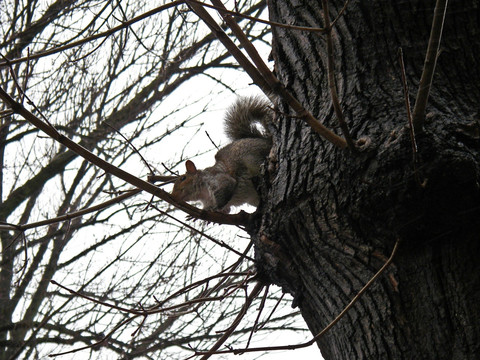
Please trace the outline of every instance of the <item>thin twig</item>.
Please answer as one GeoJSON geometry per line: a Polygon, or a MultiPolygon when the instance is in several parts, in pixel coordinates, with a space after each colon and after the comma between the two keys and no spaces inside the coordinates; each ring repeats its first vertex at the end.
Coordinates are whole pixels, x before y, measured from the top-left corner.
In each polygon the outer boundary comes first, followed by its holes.
{"type": "Polygon", "coordinates": [[[418,149],[416,140],[415,127],[414,127],[409,98],[408,85],[407,86],[406,74],[403,57],[403,52],[401,47],[399,50],[399,59],[401,70],[402,80],[404,91],[404,95],[407,114],[412,150],[412,154],[413,170],[415,179],[418,185],[423,188],[425,187],[425,179],[421,179],[417,164],[418,160],[417,153],[418,155],[418,149]]]}
{"type": "Polygon", "coordinates": [[[139,151],[132,143],[129,139],[128,139],[117,129],[106,121],[104,121],[104,124],[111,128],[113,130],[123,138],[134,151],[134,152],[138,154],[142,161],[149,170],[150,174],[152,175],[154,174],[154,170],[152,168],[146,160],[139,151]]]}
{"type": "Polygon", "coordinates": [[[249,336],[246,346],[246,348],[248,348],[250,344],[254,332],[257,330],[259,322],[260,317],[264,308],[265,303],[267,298],[269,289],[269,285],[265,285],[265,291],[263,296],[259,307],[257,316],[249,336]]]}
{"type": "Polygon", "coordinates": [[[437,0],[435,7],[433,21],[422,74],[421,77],[419,87],[413,112],[413,124],[415,132],[419,133],[423,130],[423,126],[425,118],[426,108],[428,101],[429,93],[432,83],[439,51],[448,0],[437,0]]]}
{"type": "Polygon", "coordinates": [[[30,64],[30,48],[27,48],[27,62],[25,68],[25,74],[22,92],[22,101],[21,99],[22,105],[24,102],[25,95],[26,93],[27,85],[29,78],[30,72],[29,74],[30,64]]]}
{"type": "Polygon", "coordinates": [[[20,282],[20,278],[21,280],[24,276],[27,268],[28,262],[27,242],[27,240],[24,232],[21,233],[21,234],[23,246],[24,248],[24,254],[25,258],[23,263],[17,273],[20,273],[21,271],[21,275],[18,278],[18,283],[20,282]]]}
{"type": "Polygon", "coordinates": [[[282,293],[282,294],[268,316],[263,323],[258,326],[256,330],[260,330],[268,323],[270,319],[273,315],[280,303],[285,295],[285,293],[282,293]]]}
{"type": "Polygon", "coordinates": [[[338,14],[336,18],[332,21],[331,25],[332,29],[336,24],[338,20],[342,17],[347,8],[349,4],[350,0],[346,0],[344,5],[340,12],[338,14]]]}
{"type": "MultiPolygon", "coordinates": [[[[21,100],[20,102],[23,107],[24,105],[24,100],[27,99],[27,102],[35,109],[54,131],[57,131],[54,126],[50,123],[46,117],[36,105],[26,94],[24,87],[21,86],[19,82],[12,63],[7,59],[5,57],[3,54],[0,54],[5,60],[9,69],[11,75],[16,88],[21,96],[21,100]]],[[[26,89],[26,83],[28,79],[28,71],[24,83],[26,89]]],[[[29,57],[27,57],[27,69],[28,67],[29,61],[29,57]]]]}
{"type": "Polygon", "coordinates": [[[202,353],[202,357],[201,360],[207,360],[213,354],[217,353],[217,351],[224,343],[230,336],[238,325],[244,316],[247,310],[250,306],[252,302],[258,295],[265,285],[258,281],[250,294],[246,299],[245,303],[242,308],[242,309],[234,320],[231,327],[230,326],[229,331],[225,332],[219,340],[213,345],[211,349],[207,352],[202,353]]]}
{"type": "Polygon", "coordinates": [[[0,224],[0,230],[12,230],[23,231],[34,228],[61,222],[74,219],[74,218],[82,216],[86,214],[101,210],[110,206],[116,204],[137,194],[142,191],[139,189],[135,189],[109,200],[97,205],[74,212],[65,214],[54,218],[26,224],[12,225],[14,224],[0,224]]]}
{"type": "Polygon", "coordinates": [[[397,240],[395,244],[391,254],[389,258],[376,274],[372,277],[343,310],[337,317],[310,341],[311,345],[315,342],[320,338],[342,318],[353,306],[361,297],[365,292],[380,276],[388,267],[392,262],[397,251],[400,240],[397,240]]]}
{"type": "Polygon", "coordinates": [[[322,4],[324,15],[325,27],[326,31],[327,53],[327,65],[328,81],[332,102],[333,107],[341,129],[349,148],[353,151],[355,150],[355,145],[352,139],[341,108],[336,85],[334,69],[333,44],[332,33],[332,26],[330,22],[329,12],[327,0],[322,0],[322,4]]]}
{"type": "MultiPolygon", "coordinates": [[[[256,273],[252,271],[248,271],[246,276],[245,277],[241,282],[237,284],[233,284],[225,289],[224,297],[227,297],[235,293],[238,289],[242,288],[245,289],[247,288],[247,283],[252,281],[251,280],[255,278],[256,273]]],[[[226,330],[221,330],[216,332],[223,332],[228,331],[228,329],[226,330]]]]}
{"type": "Polygon", "coordinates": [[[208,138],[213,145],[218,151],[219,149],[219,147],[213,140],[210,136],[211,135],[207,132],[209,131],[205,131],[205,133],[208,138]]]}
{"type": "Polygon", "coordinates": [[[415,132],[411,111],[408,88],[407,83],[402,48],[399,48],[399,59],[401,70],[401,75],[404,92],[405,103],[406,107],[407,115],[409,126],[411,140],[414,164],[416,164],[417,156],[417,148],[415,132]]]}

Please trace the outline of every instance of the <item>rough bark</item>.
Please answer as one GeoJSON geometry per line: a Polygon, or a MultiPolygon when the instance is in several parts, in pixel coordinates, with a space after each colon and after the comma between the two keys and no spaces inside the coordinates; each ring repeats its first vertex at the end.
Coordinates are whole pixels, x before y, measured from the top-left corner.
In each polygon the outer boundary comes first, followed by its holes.
{"type": "MultiPolygon", "coordinates": [[[[480,77],[480,55],[479,4],[476,0],[452,2],[447,12],[441,51],[430,95],[424,132],[417,137],[418,159],[414,166],[398,59],[398,49],[402,46],[412,105],[421,73],[436,1],[391,2],[379,1],[351,2],[333,30],[337,86],[342,107],[354,138],[365,140],[358,153],[340,150],[325,142],[299,121],[286,115],[290,110],[281,104],[276,125],[274,154],[267,183],[263,192],[262,224],[256,236],[258,258],[267,280],[279,284],[294,296],[313,334],[317,333],[337,315],[388,258],[395,242],[400,239],[400,248],[393,264],[336,326],[317,342],[325,359],[473,359],[480,351],[480,215],[480,128],[479,121],[480,77]]],[[[327,84],[325,37],[318,34],[276,28],[274,32],[273,55],[277,73],[281,80],[319,120],[339,132],[327,84]]],[[[324,27],[320,1],[271,1],[269,7],[271,20],[294,25],[324,27]]],[[[344,1],[329,1],[331,19],[335,18],[344,5],[344,1]]]]}

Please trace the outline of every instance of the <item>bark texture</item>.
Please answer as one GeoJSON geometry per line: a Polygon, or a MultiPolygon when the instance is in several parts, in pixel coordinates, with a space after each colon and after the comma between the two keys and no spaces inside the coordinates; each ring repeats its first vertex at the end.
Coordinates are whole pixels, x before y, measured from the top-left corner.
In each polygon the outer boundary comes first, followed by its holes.
{"type": "MultiPolygon", "coordinates": [[[[351,1],[333,31],[337,85],[342,108],[354,138],[363,140],[359,153],[339,150],[321,139],[299,120],[286,116],[291,110],[281,104],[276,126],[274,154],[270,167],[269,178],[263,192],[262,223],[256,235],[258,260],[267,280],[278,284],[293,295],[313,334],[317,333],[335,317],[384,263],[398,238],[402,242],[392,266],[364,295],[339,323],[317,342],[325,359],[473,359],[480,351],[480,128],[479,120],[480,78],[480,8],[477,0],[451,2],[447,12],[441,51],[430,95],[425,131],[417,136],[418,162],[414,165],[398,59],[398,48],[403,50],[412,106],[421,73],[436,1],[351,1]]],[[[275,28],[273,54],[277,74],[281,80],[316,117],[339,133],[327,83],[325,37],[317,33],[275,28]]],[[[319,1],[269,1],[271,20],[294,25],[323,27],[323,13],[319,1]]],[[[333,20],[344,5],[344,1],[329,1],[330,16],[333,20]]]]}

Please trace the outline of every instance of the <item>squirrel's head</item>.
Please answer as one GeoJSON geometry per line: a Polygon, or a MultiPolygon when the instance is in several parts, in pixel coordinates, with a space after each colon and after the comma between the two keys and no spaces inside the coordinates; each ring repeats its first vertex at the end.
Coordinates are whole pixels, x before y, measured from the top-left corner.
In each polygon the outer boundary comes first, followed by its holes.
{"type": "Polygon", "coordinates": [[[182,175],[174,182],[174,186],[171,194],[176,200],[181,201],[189,201],[198,200],[197,191],[195,181],[198,177],[199,172],[193,162],[188,159],[185,163],[186,169],[186,173],[182,175]]]}

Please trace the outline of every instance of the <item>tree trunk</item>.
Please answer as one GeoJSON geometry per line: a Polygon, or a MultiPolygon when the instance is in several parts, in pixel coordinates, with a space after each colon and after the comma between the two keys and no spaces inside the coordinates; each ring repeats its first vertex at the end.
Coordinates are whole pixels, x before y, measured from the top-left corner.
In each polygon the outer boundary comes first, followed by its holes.
{"type": "MultiPolygon", "coordinates": [[[[317,333],[333,320],[384,263],[399,239],[399,249],[391,266],[348,312],[318,343],[325,359],[473,359],[480,351],[480,136],[479,112],[480,85],[480,60],[479,2],[475,0],[451,2],[447,11],[441,47],[428,105],[424,132],[417,134],[417,153],[414,161],[398,57],[399,47],[403,49],[405,69],[413,106],[424,61],[435,4],[434,0],[401,2],[376,0],[350,2],[344,15],[339,18],[333,30],[335,73],[340,102],[353,137],[360,140],[359,151],[340,150],[322,139],[293,115],[287,106],[280,104],[274,137],[274,158],[270,165],[269,180],[263,191],[262,224],[256,235],[258,260],[266,280],[276,283],[292,294],[313,334],[317,333]]],[[[327,81],[325,35],[298,30],[274,28],[273,53],[277,75],[313,115],[340,134],[327,81]]],[[[298,26],[324,27],[321,1],[272,1],[269,5],[271,20],[298,26]]],[[[329,1],[330,18],[334,20],[344,5],[342,1],[329,1]]]]}

